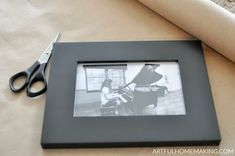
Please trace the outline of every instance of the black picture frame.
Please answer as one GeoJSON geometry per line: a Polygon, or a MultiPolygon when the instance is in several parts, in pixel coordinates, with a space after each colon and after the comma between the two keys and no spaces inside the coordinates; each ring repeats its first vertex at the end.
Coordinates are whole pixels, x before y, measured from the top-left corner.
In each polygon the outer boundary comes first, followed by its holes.
{"type": "Polygon", "coordinates": [[[219,145],[221,139],[215,110],[207,72],[201,42],[197,40],[185,40],[183,41],[140,41],[106,42],[91,42],[69,43],[55,43],[51,60],[48,88],[47,93],[41,142],[42,148],[63,148],[86,147],[117,147],[150,146],[179,146],[202,145],[219,145]],[[78,62],[103,62],[106,61],[116,62],[131,61],[178,61],[180,69],[185,105],[187,114],[174,116],[136,116],[98,117],[73,117],[75,93],[76,74],[78,62]]]}

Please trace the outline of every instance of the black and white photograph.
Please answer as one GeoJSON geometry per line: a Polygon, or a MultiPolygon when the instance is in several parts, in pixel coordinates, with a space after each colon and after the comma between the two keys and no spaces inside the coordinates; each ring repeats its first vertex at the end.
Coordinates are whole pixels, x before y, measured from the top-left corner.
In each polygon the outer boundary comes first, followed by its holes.
{"type": "Polygon", "coordinates": [[[108,62],[100,63],[79,63],[77,67],[76,84],[74,111],[74,117],[87,117],[110,116],[138,116],[161,115],[185,115],[186,113],[179,66],[178,62],[159,62],[124,62],[112,63],[108,62]]]}

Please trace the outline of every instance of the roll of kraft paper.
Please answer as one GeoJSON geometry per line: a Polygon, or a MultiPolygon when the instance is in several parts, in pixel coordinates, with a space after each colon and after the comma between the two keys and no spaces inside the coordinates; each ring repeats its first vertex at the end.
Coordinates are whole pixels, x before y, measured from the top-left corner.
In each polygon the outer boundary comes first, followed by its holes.
{"type": "Polygon", "coordinates": [[[198,38],[221,54],[225,56],[232,61],[235,62],[235,15],[226,10],[213,2],[209,0],[150,0],[137,0],[146,6],[153,10],[162,16],[183,29],[187,32],[198,38]]]}

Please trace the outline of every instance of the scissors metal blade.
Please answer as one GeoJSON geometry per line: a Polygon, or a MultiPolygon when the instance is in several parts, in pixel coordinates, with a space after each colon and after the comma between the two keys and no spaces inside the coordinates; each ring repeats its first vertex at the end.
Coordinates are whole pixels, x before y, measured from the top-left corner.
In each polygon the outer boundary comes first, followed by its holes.
{"type": "Polygon", "coordinates": [[[53,46],[53,44],[57,41],[60,36],[60,35],[59,31],[56,36],[51,42],[48,46],[44,51],[43,53],[38,60],[39,63],[40,61],[41,65],[43,63],[47,63],[49,59],[52,52],[53,46]]]}

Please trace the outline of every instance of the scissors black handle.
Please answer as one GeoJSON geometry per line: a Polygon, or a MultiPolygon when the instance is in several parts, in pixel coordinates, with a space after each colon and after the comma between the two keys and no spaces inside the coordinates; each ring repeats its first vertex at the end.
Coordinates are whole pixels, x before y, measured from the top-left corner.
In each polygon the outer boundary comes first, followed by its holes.
{"type": "Polygon", "coordinates": [[[45,77],[45,71],[47,63],[42,63],[42,64],[37,61],[34,64],[26,70],[21,72],[17,73],[14,75],[9,79],[9,83],[10,89],[14,92],[18,92],[22,90],[27,86],[27,96],[32,97],[34,97],[43,94],[47,89],[47,83],[45,77]],[[33,90],[32,92],[32,86],[38,82],[42,82],[43,86],[41,89],[34,92],[33,90]],[[16,88],[14,84],[15,81],[20,78],[25,78],[25,79],[24,83],[20,86],[16,88]]]}
{"type": "Polygon", "coordinates": [[[58,32],[56,36],[44,51],[37,61],[30,67],[28,69],[15,74],[9,79],[9,83],[10,89],[14,92],[18,92],[22,90],[27,86],[27,95],[30,97],[34,97],[43,94],[47,89],[47,83],[45,77],[45,71],[48,60],[49,61],[52,51],[53,45],[58,39],[60,35],[58,32]],[[39,90],[35,91],[31,90],[35,87],[32,86],[38,82],[40,82],[44,85],[39,90]],[[17,79],[21,79],[19,78],[24,78],[25,80],[23,84],[22,82],[22,85],[18,87],[15,87],[15,83],[17,79]]]}
{"type": "Polygon", "coordinates": [[[47,83],[45,77],[45,71],[47,63],[43,63],[42,65],[41,63],[38,69],[33,75],[30,79],[30,80],[27,87],[27,94],[29,97],[33,97],[43,94],[45,91],[46,93],[47,87],[47,83]],[[42,82],[43,86],[40,90],[38,90],[35,92],[31,90],[32,86],[36,83],[38,82],[42,82]]]}
{"type": "Polygon", "coordinates": [[[13,75],[9,80],[9,84],[10,88],[13,92],[18,92],[24,89],[29,83],[31,77],[33,73],[37,70],[40,65],[40,64],[37,60],[34,64],[24,71],[22,71],[13,75]],[[23,84],[22,82],[22,85],[16,88],[14,84],[14,83],[17,79],[21,79],[19,78],[24,78],[25,80],[23,84]]]}

